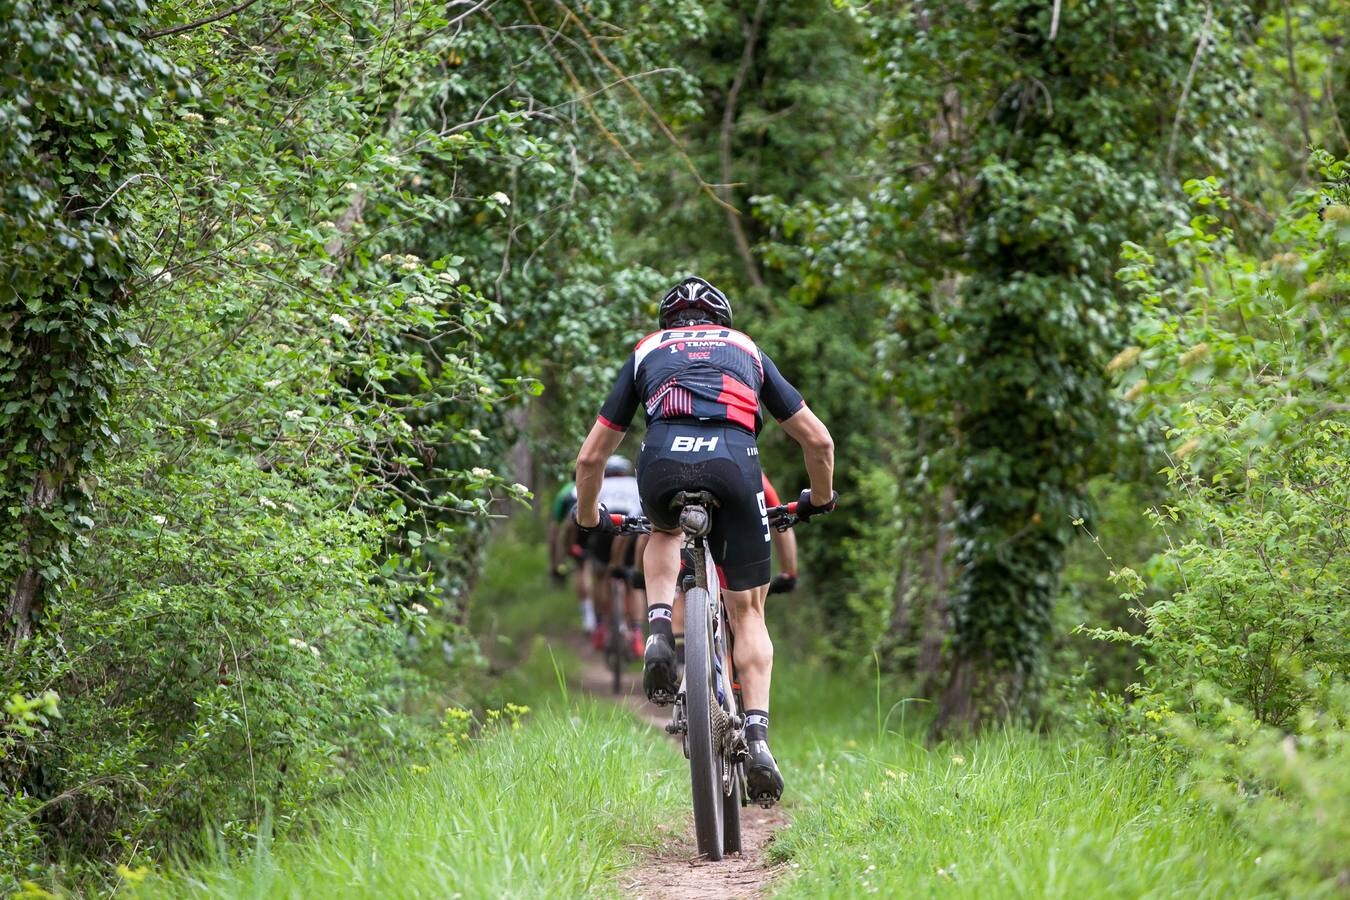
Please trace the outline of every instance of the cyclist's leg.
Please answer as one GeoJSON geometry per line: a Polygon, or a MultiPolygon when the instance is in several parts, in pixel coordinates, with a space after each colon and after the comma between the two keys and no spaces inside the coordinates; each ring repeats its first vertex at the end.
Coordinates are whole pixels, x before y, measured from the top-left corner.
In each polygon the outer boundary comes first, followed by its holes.
{"type": "Polygon", "coordinates": [[[585,545],[588,562],[590,589],[595,602],[597,625],[593,633],[592,646],[599,651],[604,651],[612,625],[612,587],[608,572],[610,564],[613,535],[596,531],[589,536],[585,545]]]}
{"type": "Polygon", "coordinates": [[[692,553],[686,549],[681,551],[681,567],[678,574],[675,595],[672,605],[672,622],[675,639],[677,662],[682,666],[685,661],[684,651],[685,647],[684,643],[685,631],[684,626],[685,600],[684,587],[685,577],[693,571],[692,553]]]}
{"type": "Polygon", "coordinates": [[[711,545],[722,566],[723,594],[735,639],[734,656],[746,709],[767,710],[769,701],[773,648],[764,620],[764,604],[770,573],[770,533],[756,445],[753,436],[728,430],[726,439],[735,469],[718,468],[726,474],[726,483],[717,491],[723,503],[714,521],[711,545]]]}
{"type": "Polygon", "coordinates": [[[648,609],[658,606],[670,606],[676,594],[676,579],[679,568],[679,554],[684,542],[682,532],[653,531],[651,535],[644,554],[644,570],[647,587],[648,609]]]}
{"type": "Polygon", "coordinates": [[[642,507],[654,527],[642,554],[647,596],[648,637],[644,651],[643,688],[649,698],[657,702],[671,702],[678,687],[678,670],[671,619],[672,602],[675,597],[683,536],[678,527],[678,511],[670,508],[671,499],[680,491],[691,488],[688,467],[684,461],[673,457],[671,446],[675,437],[683,435],[689,428],[657,423],[648,429],[638,461],[637,474],[642,507]]]}
{"type": "Polygon", "coordinates": [[[773,658],[773,647],[764,618],[765,599],[768,586],[766,584],[746,590],[727,590],[723,592],[732,631],[735,635],[734,654],[736,667],[746,708],[768,711],[773,658]]]}

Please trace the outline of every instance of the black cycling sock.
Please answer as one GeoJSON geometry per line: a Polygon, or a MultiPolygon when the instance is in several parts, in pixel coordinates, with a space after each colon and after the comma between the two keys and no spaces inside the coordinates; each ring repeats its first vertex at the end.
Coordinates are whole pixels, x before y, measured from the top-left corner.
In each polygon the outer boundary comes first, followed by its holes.
{"type": "Polygon", "coordinates": [[[767,711],[755,709],[746,709],[745,714],[745,732],[747,741],[767,741],[768,717],[767,711]]]}
{"type": "Polygon", "coordinates": [[[685,665],[685,639],[683,634],[676,634],[674,637],[677,662],[681,665],[685,665]]]}
{"type": "Polygon", "coordinates": [[[655,603],[648,606],[648,623],[649,633],[663,635],[674,645],[672,622],[673,609],[670,604],[655,603]]]}

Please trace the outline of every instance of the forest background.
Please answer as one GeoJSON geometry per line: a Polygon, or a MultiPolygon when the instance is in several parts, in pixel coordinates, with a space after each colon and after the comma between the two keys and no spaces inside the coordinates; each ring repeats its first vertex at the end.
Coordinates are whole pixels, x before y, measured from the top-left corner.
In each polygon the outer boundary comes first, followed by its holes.
{"type": "MultiPolygon", "coordinates": [[[[0,627],[0,856],[7,879],[103,883],[112,867],[184,854],[207,824],[226,846],[244,846],[262,821],[282,835],[355,774],[418,756],[442,734],[446,696],[473,706],[489,665],[472,623],[474,588],[494,534],[536,527],[626,349],[652,326],[655,299],[678,276],[696,271],[727,290],[737,315],[834,431],[841,510],[802,536],[804,582],[782,641],[849,677],[884,673],[928,701],[934,737],[1005,725],[1074,735],[1111,754],[1147,754],[1194,773],[1193,789],[1268,854],[1270,878],[1292,892],[1346,889],[1349,804],[1350,403],[1350,60],[1343,3],[1088,0],[679,2],[255,0],[244,2],[0,2],[0,569],[6,613],[0,627]]],[[[794,446],[771,428],[762,441],[766,470],[784,490],[804,482],[794,446]]]]}

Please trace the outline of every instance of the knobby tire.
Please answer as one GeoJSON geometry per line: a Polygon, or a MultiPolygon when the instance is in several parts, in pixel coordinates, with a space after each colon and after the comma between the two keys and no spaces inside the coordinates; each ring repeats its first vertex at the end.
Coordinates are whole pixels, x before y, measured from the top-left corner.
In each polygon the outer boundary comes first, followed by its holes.
{"type": "Polygon", "coordinates": [[[738,853],[742,852],[740,819],[743,791],[743,781],[741,771],[735,771],[732,777],[733,788],[731,794],[723,796],[723,849],[726,854],[738,853]]]}
{"type": "Polygon", "coordinates": [[[721,711],[716,705],[713,653],[713,614],[710,595],[705,588],[695,587],[686,593],[686,678],[686,711],[688,726],[687,734],[696,838],[699,852],[712,861],[721,860],[724,852],[724,796],[721,788],[723,757],[719,747],[714,746],[713,720],[721,711]]]}

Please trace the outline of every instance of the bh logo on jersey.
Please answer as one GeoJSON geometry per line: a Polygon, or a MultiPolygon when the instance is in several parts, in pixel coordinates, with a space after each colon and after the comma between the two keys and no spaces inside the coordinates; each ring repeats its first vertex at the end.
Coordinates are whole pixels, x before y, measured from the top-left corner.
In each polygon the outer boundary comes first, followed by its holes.
{"type": "Polygon", "coordinates": [[[687,435],[674,436],[671,446],[671,451],[682,452],[711,452],[715,450],[720,437],[698,437],[687,435]]]}

